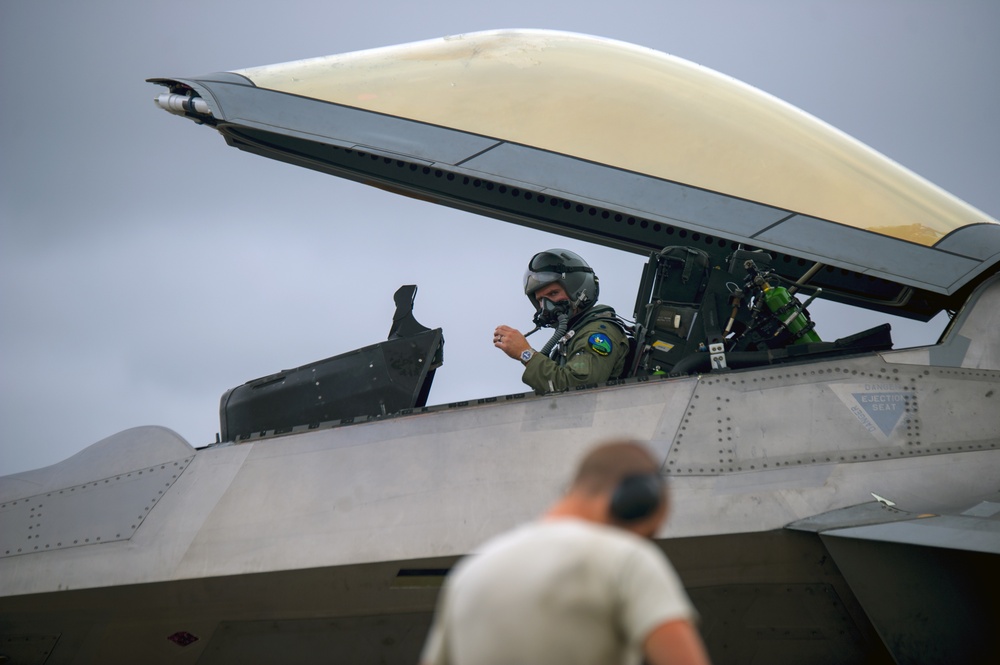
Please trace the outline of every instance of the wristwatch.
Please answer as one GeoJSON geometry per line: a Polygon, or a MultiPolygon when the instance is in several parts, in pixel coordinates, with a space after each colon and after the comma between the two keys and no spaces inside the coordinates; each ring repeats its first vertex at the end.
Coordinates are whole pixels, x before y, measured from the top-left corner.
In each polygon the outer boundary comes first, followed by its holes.
{"type": "Polygon", "coordinates": [[[521,352],[520,359],[523,364],[527,364],[536,352],[533,349],[529,348],[521,352]]]}

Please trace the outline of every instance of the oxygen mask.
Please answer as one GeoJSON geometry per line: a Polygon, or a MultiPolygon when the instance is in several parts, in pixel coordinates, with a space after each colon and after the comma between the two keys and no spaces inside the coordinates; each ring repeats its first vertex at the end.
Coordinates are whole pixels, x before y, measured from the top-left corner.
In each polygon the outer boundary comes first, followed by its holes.
{"type": "Polygon", "coordinates": [[[569,300],[565,300],[554,302],[544,297],[540,300],[539,307],[534,316],[533,322],[537,328],[546,327],[554,327],[558,325],[560,319],[567,318],[571,315],[572,309],[572,304],[569,300]]]}
{"type": "Polygon", "coordinates": [[[544,327],[555,327],[555,332],[541,350],[542,355],[548,356],[557,343],[566,333],[568,329],[568,323],[573,309],[571,301],[565,300],[555,302],[543,297],[539,303],[539,308],[534,317],[535,328],[525,335],[529,335],[544,327]]]}

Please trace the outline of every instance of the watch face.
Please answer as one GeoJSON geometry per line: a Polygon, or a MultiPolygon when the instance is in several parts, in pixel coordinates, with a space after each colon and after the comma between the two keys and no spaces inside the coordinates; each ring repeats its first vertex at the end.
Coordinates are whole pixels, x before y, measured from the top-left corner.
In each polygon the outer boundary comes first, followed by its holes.
{"type": "Polygon", "coordinates": [[[528,349],[523,351],[521,355],[521,361],[526,364],[531,358],[534,354],[534,350],[528,349]]]}

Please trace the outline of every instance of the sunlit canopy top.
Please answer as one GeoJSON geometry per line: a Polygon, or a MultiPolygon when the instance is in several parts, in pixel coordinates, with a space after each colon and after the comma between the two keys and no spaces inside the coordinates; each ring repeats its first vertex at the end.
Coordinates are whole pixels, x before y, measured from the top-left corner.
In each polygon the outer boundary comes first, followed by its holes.
{"type": "Polygon", "coordinates": [[[745,199],[928,246],[955,230],[971,224],[993,222],[986,215],[827,124],[751,86],[679,58],[621,42],[562,32],[522,30],[484,32],[237,71],[259,87],[359,108],[531,146],[745,199]]]}
{"type": "Polygon", "coordinates": [[[522,30],[487,32],[190,78],[149,79],[170,89],[155,100],[164,109],[218,129],[229,144],[241,150],[525,226],[642,254],[680,244],[707,250],[714,265],[726,264],[737,248],[766,250],[786,279],[797,280],[818,263],[824,270],[810,273],[810,286],[824,289],[824,298],[926,320],[943,309],[958,309],[976,284],[1000,269],[1000,224],[855,140],[787,104],[738,81],[664,53],[613,41],[561,32],[522,30]]]}

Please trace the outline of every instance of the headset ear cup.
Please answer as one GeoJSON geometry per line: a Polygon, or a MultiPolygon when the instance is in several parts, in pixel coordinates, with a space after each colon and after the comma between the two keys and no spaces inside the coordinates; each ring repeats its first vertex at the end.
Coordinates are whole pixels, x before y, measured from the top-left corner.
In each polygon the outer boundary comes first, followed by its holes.
{"type": "Polygon", "coordinates": [[[659,507],[662,500],[663,490],[662,479],[657,475],[653,474],[629,475],[621,481],[612,496],[610,504],[610,512],[613,518],[621,522],[631,522],[643,519],[654,514],[659,507]]]}

